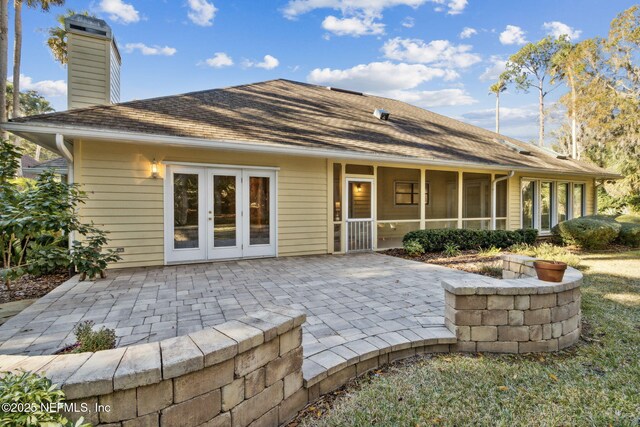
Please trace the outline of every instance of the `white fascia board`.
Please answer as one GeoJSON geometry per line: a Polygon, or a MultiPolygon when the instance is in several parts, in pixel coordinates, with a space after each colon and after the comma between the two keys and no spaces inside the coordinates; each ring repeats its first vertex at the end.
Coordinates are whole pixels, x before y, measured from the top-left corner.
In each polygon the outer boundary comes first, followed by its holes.
{"type": "Polygon", "coordinates": [[[432,160],[396,155],[384,155],[362,152],[318,148],[302,147],[264,142],[227,140],[216,140],[131,132],[69,126],[42,125],[27,122],[21,123],[13,123],[9,122],[0,124],[5,129],[11,132],[38,134],[48,135],[63,134],[66,139],[82,138],[127,143],[135,143],[154,144],[181,147],[216,149],[309,157],[316,157],[336,159],[409,164],[420,166],[448,166],[458,168],[471,168],[496,171],[508,171],[513,170],[525,172],[548,173],[563,175],[586,175],[594,177],[615,178],[620,177],[614,174],[606,175],[575,171],[565,171],[524,167],[496,165],[479,163],[442,160],[432,160]]]}

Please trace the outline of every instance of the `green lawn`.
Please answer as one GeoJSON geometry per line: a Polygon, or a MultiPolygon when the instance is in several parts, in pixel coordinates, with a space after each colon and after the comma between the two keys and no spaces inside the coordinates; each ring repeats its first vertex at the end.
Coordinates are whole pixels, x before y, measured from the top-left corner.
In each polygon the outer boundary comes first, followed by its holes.
{"type": "Polygon", "coordinates": [[[507,355],[473,355],[447,354],[423,358],[393,366],[376,375],[369,375],[359,380],[338,399],[334,408],[318,419],[311,410],[301,424],[307,426],[418,426],[440,425],[449,426],[488,425],[518,426],[522,425],[559,426],[590,425],[639,426],[640,417],[640,251],[633,252],[588,254],[581,257],[586,268],[583,290],[583,339],[579,345],[567,351],[555,354],[517,356],[507,355]]]}

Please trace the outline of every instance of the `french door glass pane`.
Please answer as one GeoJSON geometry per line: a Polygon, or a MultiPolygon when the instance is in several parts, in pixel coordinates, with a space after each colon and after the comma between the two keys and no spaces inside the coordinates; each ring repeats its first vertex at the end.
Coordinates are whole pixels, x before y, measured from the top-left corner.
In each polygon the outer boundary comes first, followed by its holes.
{"type": "Polygon", "coordinates": [[[557,209],[557,222],[559,223],[567,220],[568,204],[568,183],[557,183],[558,188],[557,191],[558,196],[557,209]]]}
{"type": "Polygon", "coordinates": [[[348,195],[349,199],[349,219],[365,219],[372,218],[371,203],[371,182],[349,182],[349,191],[348,195]]]}
{"type": "Polygon", "coordinates": [[[250,177],[249,199],[250,209],[250,244],[253,245],[270,244],[270,198],[269,183],[270,179],[267,177],[250,177]]]}
{"type": "Polygon", "coordinates": [[[552,183],[548,182],[542,182],[540,192],[541,190],[541,230],[546,231],[551,231],[551,216],[552,194],[552,183]]]}
{"type": "Polygon", "coordinates": [[[583,208],[584,206],[583,200],[584,194],[584,184],[573,184],[573,217],[575,218],[579,217],[584,216],[583,208]]]}
{"type": "Polygon", "coordinates": [[[535,217],[535,181],[523,181],[522,186],[522,217],[523,221],[522,226],[524,228],[535,228],[534,215],[535,217]]]}
{"type": "Polygon", "coordinates": [[[214,204],[213,208],[214,222],[214,247],[232,247],[237,245],[236,238],[236,176],[228,176],[216,175],[214,178],[214,204]]]}
{"type": "Polygon", "coordinates": [[[199,209],[198,174],[192,174],[176,173],[174,176],[174,249],[190,249],[199,247],[199,209]]]}

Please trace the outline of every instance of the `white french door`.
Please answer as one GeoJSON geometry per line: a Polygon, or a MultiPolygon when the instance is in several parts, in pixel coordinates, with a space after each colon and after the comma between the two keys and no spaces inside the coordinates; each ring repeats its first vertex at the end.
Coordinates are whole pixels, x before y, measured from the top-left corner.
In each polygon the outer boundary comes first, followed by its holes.
{"type": "Polygon", "coordinates": [[[272,170],[213,167],[196,167],[177,165],[168,165],[165,186],[165,257],[167,263],[198,261],[252,257],[276,256],[276,172],[272,170]]]}

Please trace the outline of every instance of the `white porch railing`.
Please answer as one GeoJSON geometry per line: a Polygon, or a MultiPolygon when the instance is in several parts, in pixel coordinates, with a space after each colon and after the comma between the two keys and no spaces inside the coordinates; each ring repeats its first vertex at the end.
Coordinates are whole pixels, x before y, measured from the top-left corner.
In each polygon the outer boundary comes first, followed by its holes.
{"type": "Polygon", "coordinates": [[[348,252],[369,251],[373,250],[373,241],[372,237],[373,231],[373,220],[369,219],[362,220],[354,219],[347,219],[347,248],[348,252]]]}

